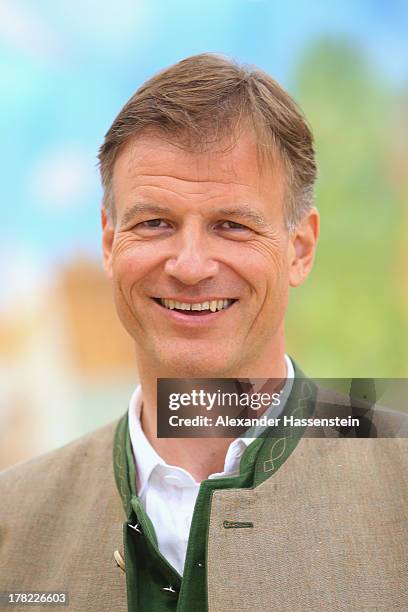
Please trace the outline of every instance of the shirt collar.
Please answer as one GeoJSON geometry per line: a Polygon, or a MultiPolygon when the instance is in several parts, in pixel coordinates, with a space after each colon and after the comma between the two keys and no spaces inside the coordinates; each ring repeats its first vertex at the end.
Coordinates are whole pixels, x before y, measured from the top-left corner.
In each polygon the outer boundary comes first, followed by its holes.
{"type": "Polygon", "coordinates": [[[139,384],[132,395],[130,402],[128,416],[129,422],[129,431],[131,443],[136,469],[138,480],[139,496],[141,496],[151,474],[157,465],[167,465],[165,461],[161,458],[151,445],[143,431],[140,418],[142,405],[142,391],[139,384]]]}
{"type": "MultiPolygon", "coordinates": [[[[143,493],[145,488],[153,471],[157,465],[169,466],[159,455],[154,449],[146,437],[143,431],[140,418],[142,405],[142,393],[141,386],[138,385],[131,397],[129,407],[128,418],[130,439],[138,478],[139,498],[143,493]]],[[[239,465],[239,460],[245,450],[256,438],[260,434],[262,430],[252,428],[247,432],[249,436],[236,438],[230,445],[226,455],[223,475],[234,473],[239,465]],[[252,433],[255,437],[249,437],[252,433]]],[[[285,354],[285,360],[287,371],[286,376],[287,380],[281,394],[282,399],[279,406],[275,407],[270,407],[265,414],[269,417],[277,417],[282,411],[292,389],[294,376],[294,370],[292,362],[289,357],[285,354]]],[[[222,474],[212,474],[210,478],[216,478],[222,474]]]]}

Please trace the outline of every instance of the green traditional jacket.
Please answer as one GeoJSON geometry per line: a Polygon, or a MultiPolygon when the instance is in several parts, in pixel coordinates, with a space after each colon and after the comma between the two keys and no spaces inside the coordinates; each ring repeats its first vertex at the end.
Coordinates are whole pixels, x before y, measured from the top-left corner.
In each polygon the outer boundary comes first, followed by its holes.
{"type": "MultiPolygon", "coordinates": [[[[69,591],[69,609],[80,612],[141,612],[175,610],[222,612],[296,612],[328,610],[335,611],[406,611],[408,607],[408,438],[358,438],[358,432],[327,429],[325,438],[289,436],[259,438],[247,448],[242,458],[238,476],[202,482],[192,522],[183,579],[159,553],[154,530],[136,495],[134,469],[126,417],[45,456],[0,474],[0,591],[69,591]]],[[[300,417],[317,410],[315,385],[297,375],[286,409],[300,417]]],[[[406,420],[394,419],[391,432],[386,430],[391,420],[380,412],[365,415],[374,422],[378,435],[396,435],[394,431],[406,429],[406,420]]]]}

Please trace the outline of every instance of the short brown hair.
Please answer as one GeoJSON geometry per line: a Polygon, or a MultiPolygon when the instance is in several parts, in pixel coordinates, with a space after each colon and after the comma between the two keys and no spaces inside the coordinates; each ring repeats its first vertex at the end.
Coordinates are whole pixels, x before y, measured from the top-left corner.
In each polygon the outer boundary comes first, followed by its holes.
{"type": "Polygon", "coordinates": [[[286,170],[289,196],[285,205],[285,219],[288,230],[293,228],[313,204],[313,187],[317,174],[312,133],[300,109],[286,91],[266,73],[258,69],[239,65],[227,58],[214,54],[200,54],[185,59],[160,72],[142,85],[124,106],[108,131],[99,152],[99,162],[104,193],[104,207],[113,218],[115,213],[111,187],[114,163],[120,148],[133,137],[147,131],[157,132],[178,142],[188,150],[205,149],[225,139],[238,136],[240,128],[250,125],[255,132],[258,148],[262,156],[278,151],[286,170]]]}

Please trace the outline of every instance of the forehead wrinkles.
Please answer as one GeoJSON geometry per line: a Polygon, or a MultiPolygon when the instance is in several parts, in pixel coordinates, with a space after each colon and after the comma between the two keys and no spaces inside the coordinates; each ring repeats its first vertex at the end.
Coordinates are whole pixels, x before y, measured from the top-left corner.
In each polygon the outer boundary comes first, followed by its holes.
{"type": "MultiPolygon", "coordinates": [[[[144,179],[154,178],[168,180],[169,192],[174,187],[175,193],[179,189],[187,195],[215,195],[221,185],[220,193],[230,186],[231,196],[235,191],[234,187],[242,189],[255,195],[264,192],[272,194],[271,189],[277,194],[284,186],[286,172],[279,154],[270,150],[264,155],[259,155],[259,148],[251,135],[245,134],[231,147],[219,146],[210,150],[194,152],[187,151],[180,145],[157,137],[139,136],[126,143],[118,156],[115,166],[117,171],[120,167],[121,180],[126,176],[133,185],[127,184],[126,187],[132,191],[140,186],[144,179]]],[[[114,172],[114,189],[118,181],[118,173],[114,172]]]]}
{"type": "Polygon", "coordinates": [[[246,176],[236,168],[232,160],[228,159],[220,159],[218,164],[211,160],[211,155],[203,156],[184,154],[153,159],[150,155],[136,156],[129,160],[127,167],[128,176],[132,179],[153,177],[168,179],[179,184],[202,185],[202,189],[218,185],[238,185],[247,186],[251,183],[246,176]]]}
{"type": "Polygon", "coordinates": [[[134,137],[124,145],[118,154],[117,160],[124,155],[128,161],[128,172],[133,173],[135,166],[141,166],[150,165],[159,159],[161,163],[175,166],[178,170],[178,177],[187,180],[202,180],[213,181],[215,176],[222,182],[233,177],[238,178],[245,166],[247,170],[257,165],[260,171],[260,165],[257,158],[257,146],[252,135],[245,134],[238,140],[234,140],[234,144],[216,143],[206,150],[191,150],[184,147],[176,141],[171,142],[157,136],[147,135],[134,137]],[[185,174],[182,167],[188,167],[190,172],[185,174]]]}

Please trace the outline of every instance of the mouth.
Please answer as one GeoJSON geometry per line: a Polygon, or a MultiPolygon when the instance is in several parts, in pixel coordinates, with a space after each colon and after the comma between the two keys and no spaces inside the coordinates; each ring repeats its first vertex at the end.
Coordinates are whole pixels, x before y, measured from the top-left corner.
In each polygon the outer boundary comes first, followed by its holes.
{"type": "Polygon", "coordinates": [[[196,316],[208,315],[225,310],[231,307],[237,300],[230,298],[220,298],[191,303],[192,302],[185,302],[164,298],[153,298],[155,302],[166,309],[182,313],[183,315],[196,316]]]}

